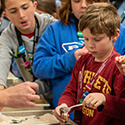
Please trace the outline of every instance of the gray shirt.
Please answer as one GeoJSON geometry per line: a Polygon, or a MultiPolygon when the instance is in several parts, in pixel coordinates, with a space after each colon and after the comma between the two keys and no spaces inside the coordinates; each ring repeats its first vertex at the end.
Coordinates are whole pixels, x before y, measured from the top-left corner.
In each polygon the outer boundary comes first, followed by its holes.
{"type": "MultiPolygon", "coordinates": [[[[5,85],[3,86],[7,87],[6,84],[7,77],[9,72],[11,63],[12,63],[12,59],[13,55],[17,50],[19,46],[15,30],[15,27],[13,23],[10,23],[7,28],[3,31],[0,37],[0,84],[5,85]]],[[[57,20],[53,18],[54,17],[48,14],[41,14],[35,13],[36,18],[38,19],[39,25],[40,26],[39,29],[39,37],[41,36],[48,25],[53,22],[57,20]]],[[[34,36],[30,38],[27,37],[23,35],[21,35],[22,38],[24,42],[24,45],[26,49],[28,52],[32,52],[33,46],[33,42],[34,36]]]]}

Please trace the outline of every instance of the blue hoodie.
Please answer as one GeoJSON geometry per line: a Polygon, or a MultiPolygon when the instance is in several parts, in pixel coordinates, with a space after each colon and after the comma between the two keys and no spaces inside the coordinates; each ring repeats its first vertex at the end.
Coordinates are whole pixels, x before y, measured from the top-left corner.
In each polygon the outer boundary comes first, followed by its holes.
{"type": "Polygon", "coordinates": [[[52,90],[53,94],[53,108],[57,107],[59,98],[61,97],[61,95],[70,81],[72,70],[76,62],[76,59],[74,55],[75,50],[79,48],[78,45],[79,44],[76,29],[75,24],[74,22],[68,26],[63,25],[61,21],[59,20],[48,26],[48,27],[43,34],[40,39],[37,45],[36,51],[34,55],[33,68],[33,72],[36,77],[46,79],[51,79],[52,90]]]}
{"type": "Polygon", "coordinates": [[[118,7],[118,12],[121,18],[121,22],[125,27],[125,0],[123,0],[123,1],[119,8],[118,7]]]}

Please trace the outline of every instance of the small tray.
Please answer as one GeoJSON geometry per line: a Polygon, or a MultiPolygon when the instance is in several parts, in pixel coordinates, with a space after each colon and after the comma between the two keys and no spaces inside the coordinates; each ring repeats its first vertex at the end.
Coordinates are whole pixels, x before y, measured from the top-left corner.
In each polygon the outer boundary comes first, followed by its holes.
{"type": "MultiPolygon", "coordinates": [[[[53,110],[49,110],[49,109],[47,110],[24,110],[20,111],[22,110],[18,111],[2,111],[2,115],[5,116],[6,116],[5,118],[7,119],[8,116],[8,121],[9,119],[8,123],[5,124],[7,125],[11,125],[9,124],[14,125],[16,125],[10,121],[13,119],[16,120],[20,120],[24,118],[28,118],[28,120],[21,122],[23,123],[15,124],[18,125],[61,125],[58,121],[53,114],[53,110]],[[43,123],[44,119],[46,121],[48,119],[50,119],[51,118],[52,119],[48,121],[50,122],[45,123],[47,122],[43,123]],[[40,117],[41,122],[38,121],[39,119],[37,120],[35,119],[39,118],[40,117]],[[30,123],[30,117],[32,121],[30,123]],[[32,119],[35,118],[34,120],[32,119]],[[50,114],[50,117],[49,116],[50,114]],[[36,124],[35,122],[36,121],[36,124]]],[[[76,125],[78,124],[74,123],[70,118],[67,123],[64,125],[76,125]]],[[[3,125],[1,121],[0,124],[1,125],[3,125]]]]}

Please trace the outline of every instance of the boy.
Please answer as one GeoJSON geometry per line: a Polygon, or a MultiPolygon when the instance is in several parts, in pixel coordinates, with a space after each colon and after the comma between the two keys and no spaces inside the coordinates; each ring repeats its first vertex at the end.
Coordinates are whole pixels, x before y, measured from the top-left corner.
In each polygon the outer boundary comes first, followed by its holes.
{"type": "Polygon", "coordinates": [[[125,111],[125,107],[119,107],[124,103],[118,103],[115,105],[117,98],[121,99],[122,98],[125,102],[125,96],[123,92],[125,87],[123,76],[118,69],[115,63],[115,57],[120,55],[115,50],[113,46],[115,42],[119,36],[120,32],[120,18],[118,14],[117,10],[113,5],[106,3],[96,3],[91,5],[85,10],[80,18],[79,25],[79,29],[82,33],[85,41],[85,45],[89,52],[89,54],[83,55],[77,62],[73,70],[71,80],[61,97],[58,104],[59,106],[55,109],[54,113],[58,120],[64,123],[65,122],[64,118],[60,115],[60,108],[74,105],[79,103],[83,97],[85,98],[82,103],[84,105],[81,107],[75,108],[75,120],[78,124],[91,125],[97,124],[100,125],[123,125],[124,121],[125,115],[119,115],[125,111]]]}
{"type": "Polygon", "coordinates": [[[53,16],[45,14],[44,15],[42,14],[35,13],[36,5],[37,7],[37,2],[33,0],[20,0],[1,0],[2,7],[4,11],[3,14],[3,15],[7,17],[11,22],[6,29],[6,30],[3,31],[0,37],[0,60],[1,58],[0,65],[0,89],[7,87],[6,85],[6,81],[11,64],[12,64],[11,70],[15,76],[19,77],[20,78],[24,81],[34,81],[31,68],[32,68],[32,65],[33,55],[35,51],[35,47],[38,42],[39,37],[40,37],[48,25],[53,22],[56,21],[53,17],[53,16]],[[14,58],[13,65],[12,63],[12,59],[14,58]],[[21,49],[19,48],[22,47],[21,49]],[[18,64],[18,68],[17,67],[18,64]]]}

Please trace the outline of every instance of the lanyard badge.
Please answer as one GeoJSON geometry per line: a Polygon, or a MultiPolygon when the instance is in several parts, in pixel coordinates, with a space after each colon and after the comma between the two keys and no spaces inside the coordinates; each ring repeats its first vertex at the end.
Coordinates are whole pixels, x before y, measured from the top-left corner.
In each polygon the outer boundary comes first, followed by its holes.
{"type": "Polygon", "coordinates": [[[17,58],[21,56],[21,55],[25,53],[26,48],[24,46],[20,46],[16,52],[14,54],[15,57],[17,58]]]}
{"type": "Polygon", "coordinates": [[[78,48],[81,48],[85,46],[84,38],[81,31],[78,31],[77,34],[79,41],[77,42],[79,42],[78,46],[80,47],[78,48]]]}

